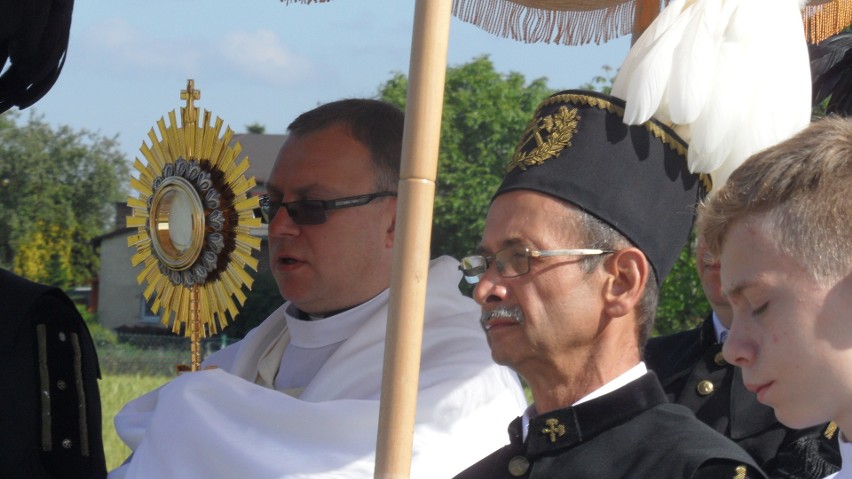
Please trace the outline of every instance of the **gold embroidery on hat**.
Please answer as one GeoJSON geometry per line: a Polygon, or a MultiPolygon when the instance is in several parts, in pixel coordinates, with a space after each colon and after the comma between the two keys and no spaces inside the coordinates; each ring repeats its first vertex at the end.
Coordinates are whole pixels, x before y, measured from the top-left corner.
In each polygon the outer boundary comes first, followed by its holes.
{"type": "Polygon", "coordinates": [[[566,434],[565,425],[559,424],[559,420],[555,418],[550,418],[545,421],[545,423],[548,426],[540,431],[543,434],[549,435],[551,443],[555,443],[557,436],[562,436],[566,434]]]}
{"type": "Polygon", "coordinates": [[[705,173],[700,173],[699,176],[700,182],[701,180],[703,184],[706,192],[712,191],[713,187],[713,184],[712,179],[710,175],[705,173]]]}
{"type": "Polygon", "coordinates": [[[747,469],[744,465],[740,465],[735,468],[735,472],[736,474],[733,479],[746,479],[747,475],[747,469]]]}
{"type": "MultiPolygon", "coordinates": [[[[570,93],[563,93],[546,98],[539,106],[535,117],[537,118],[540,111],[547,106],[559,103],[580,104],[604,110],[623,118],[624,114],[624,108],[605,99],[596,96],[570,93]]],[[[679,138],[672,135],[658,124],[652,121],[647,121],[641,125],[666,145],[680,155],[685,157],[689,146],[679,138]]],[[[699,176],[707,191],[712,191],[712,181],[709,175],[703,173],[699,176]]],[[[524,140],[520,145],[518,150],[528,142],[530,130],[536,125],[535,119],[524,135],[524,140]]],[[[517,164],[518,153],[516,149],[515,157],[509,165],[508,172],[516,166],[522,166],[517,164]]]]}
{"type": "Polygon", "coordinates": [[[571,146],[571,140],[576,132],[580,118],[577,109],[569,109],[562,105],[556,113],[539,119],[537,114],[522,136],[523,140],[519,144],[506,170],[511,172],[516,166],[524,170],[528,166],[539,165],[548,159],[556,157],[564,149],[571,146]],[[521,151],[532,140],[536,141],[536,146],[528,152],[521,151]]]}
{"type": "Polygon", "coordinates": [[[617,105],[609,101],[596,96],[568,93],[563,93],[546,98],[540,105],[538,109],[557,103],[567,103],[584,105],[606,110],[621,117],[624,117],[624,108],[617,105]]]}
{"type": "Polygon", "coordinates": [[[687,146],[680,142],[675,141],[664,129],[654,122],[648,121],[643,124],[648,131],[654,136],[660,139],[665,144],[666,144],[680,155],[685,156],[687,153],[687,146]]]}

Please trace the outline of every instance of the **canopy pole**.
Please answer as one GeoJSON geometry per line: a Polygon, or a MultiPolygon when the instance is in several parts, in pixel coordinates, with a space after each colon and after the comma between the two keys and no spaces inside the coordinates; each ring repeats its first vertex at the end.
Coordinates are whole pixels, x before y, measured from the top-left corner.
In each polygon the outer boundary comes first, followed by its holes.
{"type": "Polygon", "coordinates": [[[387,329],[374,479],[401,479],[409,477],[411,459],[423,331],[423,319],[439,146],[452,0],[416,0],[402,155],[387,329]]]}
{"type": "Polygon", "coordinates": [[[634,26],[631,41],[633,45],[661,11],[661,4],[660,0],[635,0],[634,26]]]}

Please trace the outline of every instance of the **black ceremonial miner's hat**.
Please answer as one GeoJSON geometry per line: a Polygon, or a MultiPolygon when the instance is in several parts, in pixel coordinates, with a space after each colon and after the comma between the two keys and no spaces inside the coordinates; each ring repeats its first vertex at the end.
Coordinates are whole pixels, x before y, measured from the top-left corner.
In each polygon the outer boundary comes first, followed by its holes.
{"type": "Polygon", "coordinates": [[[624,100],[591,91],[570,90],[554,94],[542,102],[517,147],[506,174],[494,197],[513,190],[524,189],[538,191],[572,203],[610,225],[643,251],[654,269],[659,285],[671,269],[688,237],[692,226],[695,207],[709,187],[700,176],[689,172],[685,158],[688,145],[669,128],[653,119],[641,125],[630,126],[623,124],[624,100]]]}

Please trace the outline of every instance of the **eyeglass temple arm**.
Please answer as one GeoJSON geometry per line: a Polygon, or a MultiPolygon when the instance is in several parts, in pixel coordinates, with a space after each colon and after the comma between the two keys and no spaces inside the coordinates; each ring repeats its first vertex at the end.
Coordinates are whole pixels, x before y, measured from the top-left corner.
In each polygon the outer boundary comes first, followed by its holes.
{"type": "Polygon", "coordinates": [[[597,255],[610,253],[614,252],[610,250],[592,249],[561,249],[559,250],[538,250],[530,251],[530,256],[533,257],[561,256],[578,255],[576,256],[597,255]]]}

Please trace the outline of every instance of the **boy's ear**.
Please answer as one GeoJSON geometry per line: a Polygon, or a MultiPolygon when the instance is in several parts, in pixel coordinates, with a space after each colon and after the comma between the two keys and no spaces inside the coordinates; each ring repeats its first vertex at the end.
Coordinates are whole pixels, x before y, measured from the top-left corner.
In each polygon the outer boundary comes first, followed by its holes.
{"type": "Polygon", "coordinates": [[[607,276],[604,292],[604,309],[608,316],[613,318],[622,317],[634,310],[641,299],[649,276],[650,266],[642,251],[634,247],[627,247],[617,251],[606,261],[604,266],[607,276]]]}

